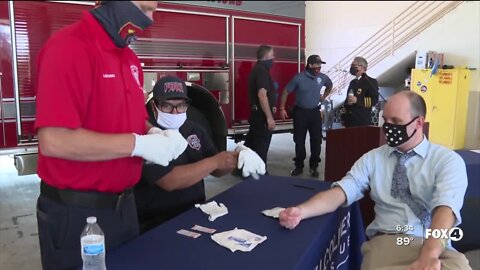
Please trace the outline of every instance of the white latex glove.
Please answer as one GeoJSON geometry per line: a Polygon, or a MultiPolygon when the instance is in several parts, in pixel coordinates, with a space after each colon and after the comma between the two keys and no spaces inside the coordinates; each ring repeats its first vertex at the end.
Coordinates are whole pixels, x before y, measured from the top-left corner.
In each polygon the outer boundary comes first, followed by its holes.
{"type": "Polygon", "coordinates": [[[177,130],[159,130],[162,132],[155,131],[155,134],[141,135],[135,134],[135,147],[131,154],[133,156],[141,157],[146,160],[166,167],[170,161],[177,158],[183,153],[188,145],[187,141],[183,137],[177,130]]]}
{"type": "Polygon", "coordinates": [[[238,162],[238,166],[237,164],[238,169],[242,169],[242,173],[243,177],[247,177],[251,175],[255,179],[259,179],[259,175],[264,175],[266,172],[266,168],[265,164],[258,154],[249,148],[244,146],[244,142],[239,142],[236,147],[235,152],[239,152],[238,162]]]}
{"type": "Polygon", "coordinates": [[[161,134],[165,131],[157,127],[153,127],[151,128],[150,128],[147,134],[161,134]]]}
{"type": "Polygon", "coordinates": [[[200,208],[204,213],[209,215],[209,216],[208,220],[213,221],[217,218],[222,216],[228,214],[228,210],[226,206],[222,203],[218,204],[215,200],[210,202],[205,204],[195,204],[195,208],[200,208]]]}

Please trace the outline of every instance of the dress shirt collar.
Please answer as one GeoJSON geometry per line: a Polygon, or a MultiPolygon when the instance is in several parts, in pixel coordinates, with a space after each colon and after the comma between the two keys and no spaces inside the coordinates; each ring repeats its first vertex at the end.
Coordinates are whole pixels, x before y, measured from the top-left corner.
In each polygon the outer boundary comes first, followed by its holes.
{"type": "MultiPolygon", "coordinates": [[[[422,141],[422,142],[412,149],[411,151],[414,151],[415,153],[423,158],[425,158],[427,154],[429,143],[429,142],[425,136],[425,134],[422,141]]],[[[389,147],[388,152],[389,157],[393,152],[397,151],[399,152],[401,152],[396,149],[398,148],[393,147],[389,147]]]]}

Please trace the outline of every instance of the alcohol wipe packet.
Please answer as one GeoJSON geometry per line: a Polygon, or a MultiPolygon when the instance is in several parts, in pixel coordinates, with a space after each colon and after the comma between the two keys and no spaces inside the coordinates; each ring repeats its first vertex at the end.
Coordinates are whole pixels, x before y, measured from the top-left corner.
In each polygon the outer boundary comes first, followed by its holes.
{"type": "Polygon", "coordinates": [[[239,250],[244,252],[248,252],[253,250],[257,245],[265,241],[268,237],[258,235],[243,229],[239,229],[235,228],[234,230],[227,231],[215,234],[211,236],[212,240],[213,240],[220,245],[225,247],[229,249],[233,252],[239,250]]]}

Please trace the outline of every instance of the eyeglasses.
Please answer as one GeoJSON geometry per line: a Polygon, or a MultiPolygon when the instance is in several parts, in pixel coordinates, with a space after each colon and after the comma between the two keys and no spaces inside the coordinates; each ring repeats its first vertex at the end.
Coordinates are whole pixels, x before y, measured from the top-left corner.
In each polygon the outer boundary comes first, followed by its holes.
{"type": "Polygon", "coordinates": [[[178,114],[179,113],[185,113],[187,110],[189,106],[189,104],[187,103],[181,103],[177,105],[174,105],[170,103],[166,102],[161,102],[158,107],[159,107],[159,110],[165,113],[172,113],[175,108],[178,114]]]}

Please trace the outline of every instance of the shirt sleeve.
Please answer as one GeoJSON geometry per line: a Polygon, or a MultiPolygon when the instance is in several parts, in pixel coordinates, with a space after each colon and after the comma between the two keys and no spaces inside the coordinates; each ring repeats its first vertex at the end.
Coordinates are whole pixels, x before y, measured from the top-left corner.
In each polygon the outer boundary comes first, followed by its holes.
{"type": "Polygon", "coordinates": [[[288,83],[285,87],[285,89],[286,89],[288,93],[290,93],[296,90],[298,82],[298,75],[294,76],[288,83]]]}
{"type": "Polygon", "coordinates": [[[349,172],[341,180],[336,182],[332,184],[332,187],[338,187],[342,188],[346,195],[347,199],[346,203],[342,206],[346,207],[349,206],[356,201],[364,197],[364,193],[369,187],[369,180],[371,168],[370,167],[373,161],[370,157],[370,152],[365,154],[358,160],[354,164],[349,172]]]}
{"type": "Polygon", "coordinates": [[[366,92],[364,96],[357,101],[357,104],[361,106],[361,107],[370,108],[376,105],[378,101],[378,95],[379,97],[378,90],[378,81],[374,79],[366,76],[363,78],[367,84],[366,92]]]}
{"type": "Polygon", "coordinates": [[[355,79],[353,80],[349,83],[348,89],[347,87],[347,92],[345,98],[344,105],[343,103],[344,107],[349,106],[353,106],[348,104],[347,105],[348,93],[350,90],[351,88],[352,90],[352,85],[355,79]]]}
{"type": "Polygon", "coordinates": [[[326,74],[322,77],[324,77],[325,84],[324,84],[326,88],[330,88],[333,87],[333,84],[330,78],[326,74]]]}
{"type": "Polygon", "coordinates": [[[261,89],[263,88],[268,91],[270,87],[270,79],[269,75],[267,71],[263,69],[258,69],[258,72],[256,78],[257,92],[261,89]]]}
{"type": "Polygon", "coordinates": [[[156,185],[156,182],[163,177],[172,171],[174,167],[173,161],[166,166],[162,166],[157,164],[151,163],[147,163],[145,162],[142,169],[142,180],[146,182],[149,185],[156,185]]]}
{"type": "Polygon", "coordinates": [[[435,187],[429,210],[431,211],[439,206],[447,206],[451,208],[456,218],[454,226],[456,226],[461,223],[461,218],[460,211],[463,205],[464,198],[468,183],[468,181],[465,163],[461,157],[453,151],[446,155],[441,155],[440,159],[436,164],[436,171],[435,187]]]}
{"type": "Polygon", "coordinates": [[[213,156],[218,153],[218,151],[209,135],[208,134],[203,128],[199,128],[199,134],[201,134],[201,137],[203,153],[204,157],[209,157],[213,156]]]}
{"type": "Polygon", "coordinates": [[[91,59],[85,44],[80,41],[75,41],[61,42],[57,40],[47,44],[40,53],[37,67],[38,73],[37,81],[36,104],[36,118],[35,129],[43,127],[50,127],[77,128],[82,127],[82,121],[87,109],[88,102],[92,89],[93,73],[91,59]],[[56,111],[61,113],[52,113],[52,107],[56,111]],[[68,49],[65,44],[66,44],[70,44],[68,49]]]}

